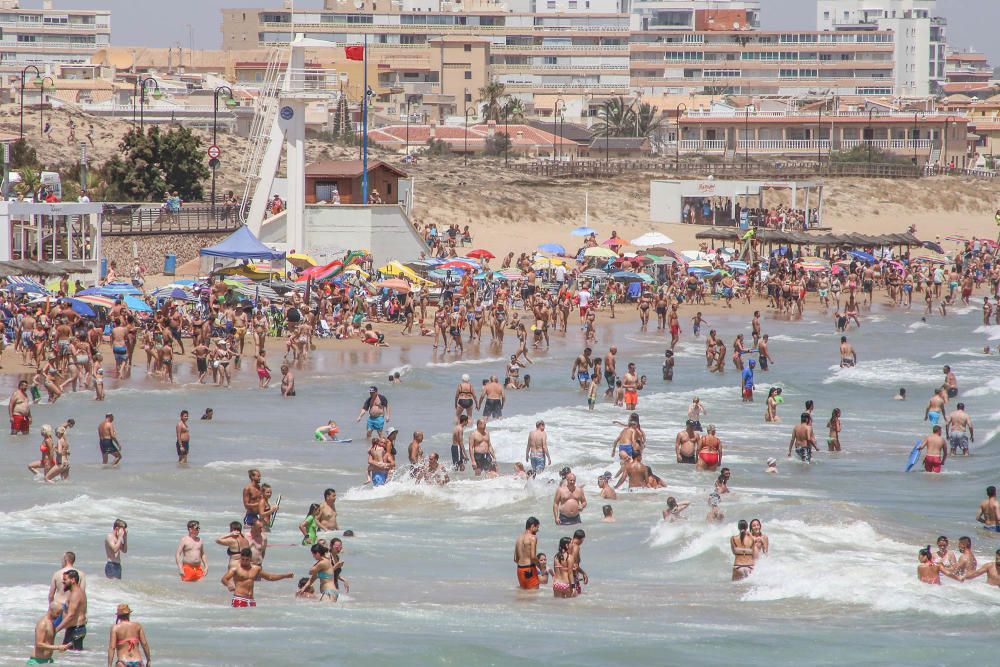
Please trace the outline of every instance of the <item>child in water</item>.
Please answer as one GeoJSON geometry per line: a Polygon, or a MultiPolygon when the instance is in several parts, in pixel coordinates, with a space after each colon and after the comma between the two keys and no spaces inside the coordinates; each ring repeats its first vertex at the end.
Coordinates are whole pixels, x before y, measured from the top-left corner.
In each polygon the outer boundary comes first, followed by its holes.
{"type": "Polygon", "coordinates": [[[624,391],[621,380],[617,380],[616,383],[614,395],[614,403],[615,407],[624,407],[624,391]]]}
{"type": "Polygon", "coordinates": [[[587,399],[589,411],[594,411],[597,399],[598,385],[598,375],[595,373],[590,379],[588,387],[587,399]]]}
{"type": "Polygon", "coordinates": [[[673,379],[674,365],[675,361],[673,357],[673,352],[669,349],[665,351],[665,359],[662,367],[663,381],[672,381],[673,379]]]}

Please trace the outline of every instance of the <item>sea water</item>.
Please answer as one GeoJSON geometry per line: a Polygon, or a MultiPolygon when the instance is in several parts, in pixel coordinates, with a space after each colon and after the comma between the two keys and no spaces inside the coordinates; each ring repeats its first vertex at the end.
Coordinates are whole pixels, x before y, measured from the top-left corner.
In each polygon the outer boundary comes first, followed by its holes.
{"type": "MultiPolygon", "coordinates": [[[[101,665],[115,605],[126,601],[146,628],[157,665],[524,665],[691,664],[916,665],[993,664],[1000,617],[1000,589],[977,581],[928,586],[916,579],[917,551],[940,535],[972,537],[980,563],[991,558],[1000,541],[978,529],[974,515],[987,485],[999,482],[1000,357],[980,353],[985,340],[1000,338],[1000,328],[979,326],[979,315],[970,309],[923,323],[919,315],[878,309],[848,336],[858,351],[859,366],[842,370],[832,320],[813,314],[798,322],[764,319],[775,361],[768,373],[757,372],[757,403],[741,404],[738,374],[730,363],[723,375],[706,372],[701,340],[685,326],[672,384],[660,381],[664,335],[627,323],[601,326],[595,356],[617,343],[619,369],[632,360],[650,380],[638,403],[648,441],[645,460],[668,485],[667,490],[621,493],[612,503],[617,523],[602,523],[596,477],[617,467],[610,447],[627,413],[603,401],[591,412],[569,369],[583,345],[579,329],[552,336],[552,348],[533,356],[531,391],[509,391],[504,418],[489,425],[504,477],[488,480],[455,473],[447,487],[416,485],[405,478],[376,489],[364,485],[364,423],[354,423],[371,383],[389,398],[402,466],[413,430],[425,432],[424,450],[448,461],[455,385],[466,372],[474,384],[502,370],[512,347],[469,346],[463,359],[419,345],[381,350],[317,352],[297,375],[298,397],[287,400],[257,389],[252,367],[243,369],[232,389],[137,380],[110,388],[105,404],[82,392],[37,408],[30,438],[2,437],[3,504],[0,510],[0,664],[21,664],[29,654],[34,624],[45,610],[48,582],[65,549],[77,552],[77,566],[88,575],[89,631],[86,653],[57,655],[58,663],[101,665]],[[558,469],[571,465],[588,496],[582,563],[591,578],[583,596],[569,600],[516,589],[512,544],[530,515],[540,518],[539,546],[552,558],[559,538],[573,531],[553,524],[552,501],[558,469]],[[242,516],[240,493],[253,466],[283,499],[264,567],[271,573],[294,572],[295,580],[256,584],[257,609],[230,609],[230,594],[219,584],[227,559],[215,540],[242,516]],[[293,599],[295,583],[313,563],[296,527],[326,487],[336,488],[341,527],[355,530],[343,553],[351,589],[336,605],[293,599]],[[978,435],[970,458],[949,458],[942,475],[903,472],[910,448],[929,430],[923,409],[947,362],[955,372],[978,435]],[[704,522],[714,475],[676,464],[673,443],[695,394],[709,410],[702,424],[716,423],[732,475],[722,525],[704,522]],[[73,417],[71,480],[53,485],[33,481],[24,466],[38,457],[38,427],[73,417]],[[759,518],[770,538],[770,552],[747,581],[732,583],[729,543],[739,519],[759,518]],[[196,585],[179,582],[173,553],[189,519],[201,521],[210,574],[196,585]],[[544,418],[554,464],[535,481],[513,479],[512,462],[523,461],[527,433],[544,418]],[[786,457],[790,432],[806,399],[813,399],[820,452],[809,467],[786,457]],[[117,517],[129,523],[129,545],[122,582],[103,579],[103,539],[117,517]],[[119,470],[101,468],[95,430],[107,410],[114,413],[126,457],[119,470]],[[173,427],[181,408],[191,411],[191,466],[177,467],[173,427]],[[843,411],[842,453],[825,452],[825,424],[835,406],[843,411]],[[768,386],[783,387],[782,424],[763,423],[764,399],[768,386]],[[352,444],[315,443],[311,431],[335,418],[352,444]],[[659,520],[667,495],[692,502],[685,521],[667,524],[659,520]],[[779,459],[778,475],[763,472],[769,455],[779,459]],[[394,369],[402,372],[402,385],[385,383],[394,369]],[[207,406],[216,412],[211,423],[197,420],[207,406]],[[909,401],[891,400],[905,386],[909,401]]],[[[728,345],[741,330],[749,337],[749,317],[709,317],[728,345]]]]}

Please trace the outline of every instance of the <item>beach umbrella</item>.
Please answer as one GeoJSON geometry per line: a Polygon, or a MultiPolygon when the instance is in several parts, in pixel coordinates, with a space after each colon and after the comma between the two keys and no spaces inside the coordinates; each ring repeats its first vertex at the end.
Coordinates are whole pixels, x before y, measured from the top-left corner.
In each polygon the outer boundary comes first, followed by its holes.
{"type": "Polygon", "coordinates": [[[307,254],[296,253],[286,255],[286,261],[299,269],[305,269],[317,265],[316,260],[307,254]]]}
{"type": "Polygon", "coordinates": [[[702,267],[689,267],[687,270],[688,274],[694,275],[698,277],[703,277],[711,273],[711,271],[702,267]]]}
{"type": "Polygon", "coordinates": [[[405,280],[398,278],[384,280],[375,284],[375,287],[379,289],[389,289],[403,293],[409,293],[412,288],[405,280]]]}
{"type": "Polygon", "coordinates": [[[437,268],[428,273],[429,277],[435,280],[444,280],[449,277],[454,278],[459,278],[465,275],[466,271],[460,268],[453,268],[449,269],[437,268]]]}
{"type": "Polygon", "coordinates": [[[914,258],[914,261],[920,261],[932,264],[945,265],[946,261],[941,259],[924,256],[914,258]]]}
{"type": "Polygon", "coordinates": [[[138,312],[142,312],[149,313],[153,312],[152,308],[144,301],[132,295],[124,295],[124,304],[131,310],[138,312]]]}
{"type": "Polygon", "coordinates": [[[114,307],[115,299],[105,296],[94,294],[78,295],[79,296],[74,297],[74,300],[93,306],[98,306],[108,308],[114,307]]]}
{"type": "Polygon", "coordinates": [[[584,250],[584,257],[599,258],[616,258],[619,256],[615,252],[609,249],[600,247],[591,247],[584,250]]]}
{"type": "Polygon", "coordinates": [[[941,245],[935,242],[931,241],[924,241],[920,244],[925,248],[932,250],[941,254],[945,254],[945,251],[941,245]]]}
{"type": "Polygon", "coordinates": [[[579,274],[579,277],[589,279],[594,279],[605,280],[609,278],[609,274],[602,270],[597,268],[591,268],[586,270],[579,274]]]}
{"type": "Polygon", "coordinates": [[[668,245],[673,243],[673,240],[664,234],[657,232],[649,232],[637,238],[632,240],[631,244],[639,247],[662,246],[668,245]]]}
{"type": "Polygon", "coordinates": [[[558,266],[566,266],[566,260],[559,258],[540,257],[532,264],[532,268],[537,270],[542,269],[549,269],[558,266]]]}
{"type": "Polygon", "coordinates": [[[520,270],[512,269],[505,269],[494,272],[494,276],[502,280],[513,281],[521,280],[523,278],[523,274],[520,270]]]}
{"type": "Polygon", "coordinates": [[[585,236],[596,235],[597,231],[590,227],[584,226],[576,228],[569,233],[573,236],[585,236]]]}
{"type": "Polygon", "coordinates": [[[115,282],[106,284],[98,288],[98,293],[107,296],[127,296],[125,295],[137,296],[142,294],[141,290],[133,286],[129,283],[119,282],[115,282]]]}
{"type": "Polygon", "coordinates": [[[641,280],[640,275],[634,272],[620,271],[611,275],[616,280],[641,280]]]}
{"type": "Polygon", "coordinates": [[[63,300],[64,302],[69,304],[72,310],[79,315],[85,317],[95,317],[96,313],[90,305],[77,299],[69,298],[63,300]]]}
{"type": "Polygon", "coordinates": [[[748,269],[748,265],[746,262],[733,260],[725,264],[731,269],[738,270],[744,270],[744,271],[748,269]]]}
{"type": "Polygon", "coordinates": [[[872,255],[862,251],[852,250],[847,253],[856,258],[869,263],[874,263],[877,259],[872,255]]]}
{"type": "Polygon", "coordinates": [[[704,260],[708,258],[707,254],[703,252],[695,250],[685,250],[680,253],[685,260],[690,261],[704,260]]]}
{"type": "Polygon", "coordinates": [[[440,265],[439,264],[438,269],[452,269],[473,270],[477,267],[476,263],[465,261],[458,259],[453,259],[440,265]]]}
{"type": "Polygon", "coordinates": [[[495,255],[489,251],[484,249],[476,249],[466,253],[466,256],[471,258],[478,259],[494,259],[495,255]]]}
{"type": "Polygon", "coordinates": [[[709,261],[702,259],[692,261],[688,264],[689,268],[694,268],[711,269],[712,265],[709,261]]]}
{"type": "Polygon", "coordinates": [[[559,255],[565,255],[566,253],[564,246],[554,243],[546,243],[538,246],[537,249],[542,252],[559,255]]]}
{"type": "Polygon", "coordinates": [[[643,272],[639,272],[637,275],[640,280],[645,283],[650,283],[654,282],[654,278],[647,273],[643,272]]]}

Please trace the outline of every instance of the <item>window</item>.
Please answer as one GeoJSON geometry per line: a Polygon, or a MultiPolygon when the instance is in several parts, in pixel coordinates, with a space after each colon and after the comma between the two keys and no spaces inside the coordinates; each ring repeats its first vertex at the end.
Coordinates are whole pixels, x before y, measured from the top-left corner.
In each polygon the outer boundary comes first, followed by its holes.
{"type": "Polygon", "coordinates": [[[16,36],[18,42],[36,42],[36,35],[30,35],[20,34],[16,36]]]}
{"type": "Polygon", "coordinates": [[[465,93],[464,99],[465,97],[465,102],[467,103],[472,101],[472,94],[470,93],[465,93]]]}
{"type": "Polygon", "coordinates": [[[467,80],[471,80],[472,78],[472,72],[470,71],[465,71],[464,74],[464,78],[467,80]]]}
{"type": "Polygon", "coordinates": [[[577,9],[577,0],[568,0],[568,8],[571,9],[577,9]]]}
{"type": "Polygon", "coordinates": [[[828,20],[830,17],[830,13],[829,11],[825,11],[824,14],[824,19],[828,20]]]}
{"type": "Polygon", "coordinates": [[[471,44],[464,44],[463,47],[465,52],[471,52],[471,44]]]}
{"type": "Polygon", "coordinates": [[[554,9],[556,8],[556,4],[555,0],[547,0],[546,5],[547,9],[554,9]]]}

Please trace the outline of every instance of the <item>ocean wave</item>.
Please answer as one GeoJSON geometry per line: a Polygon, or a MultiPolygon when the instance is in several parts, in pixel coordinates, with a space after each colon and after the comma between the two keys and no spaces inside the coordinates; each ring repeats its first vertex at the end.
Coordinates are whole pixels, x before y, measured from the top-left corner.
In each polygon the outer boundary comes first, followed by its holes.
{"type": "Polygon", "coordinates": [[[890,358],[867,361],[863,360],[856,367],[845,367],[833,366],[829,367],[831,374],[823,380],[823,384],[842,383],[865,387],[880,387],[918,384],[931,385],[942,382],[940,368],[923,365],[911,360],[899,358],[890,358]]]}

